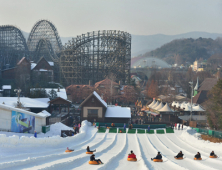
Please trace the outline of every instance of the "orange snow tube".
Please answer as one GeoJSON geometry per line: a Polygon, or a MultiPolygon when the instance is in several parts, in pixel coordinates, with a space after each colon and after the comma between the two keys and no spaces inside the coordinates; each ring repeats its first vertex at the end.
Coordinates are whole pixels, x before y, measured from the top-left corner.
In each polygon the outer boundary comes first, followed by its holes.
{"type": "Polygon", "coordinates": [[[176,158],[175,156],[175,159],[180,160],[184,159],[183,158],[183,157],[176,158]]]}
{"type": "Polygon", "coordinates": [[[217,158],[217,156],[208,156],[211,158],[217,158]]]}
{"type": "Polygon", "coordinates": [[[73,152],[73,150],[67,150],[64,152],[73,152]]]}
{"type": "Polygon", "coordinates": [[[93,152],[86,152],[86,154],[93,154],[93,152]]]}
{"type": "Polygon", "coordinates": [[[161,159],[153,159],[154,162],[163,162],[163,160],[161,159]]]}
{"type": "Polygon", "coordinates": [[[89,164],[96,165],[98,165],[97,161],[89,161],[89,164]]]}
{"type": "Polygon", "coordinates": [[[128,161],[137,161],[137,158],[127,158],[128,161]]]}
{"type": "Polygon", "coordinates": [[[194,160],[202,160],[202,158],[194,158],[194,160]]]}

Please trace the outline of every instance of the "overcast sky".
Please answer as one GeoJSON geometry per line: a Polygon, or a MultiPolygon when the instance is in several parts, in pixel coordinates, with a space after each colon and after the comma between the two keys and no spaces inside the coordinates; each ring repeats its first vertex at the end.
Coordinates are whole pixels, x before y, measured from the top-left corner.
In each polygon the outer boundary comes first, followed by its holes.
{"type": "Polygon", "coordinates": [[[0,0],[0,25],[15,25],[24,31],[30,32],[34,24],[41,19],[46,19],[51,21],[56,27],[60,35],[64,37],[80,35],[83,33],[100,30],[119,30],[126,31],[132,34],[139,35],[165,34],[172,35],[194,31],[201,31],[213,33],[222,33],[222,0],[0,0]]]}

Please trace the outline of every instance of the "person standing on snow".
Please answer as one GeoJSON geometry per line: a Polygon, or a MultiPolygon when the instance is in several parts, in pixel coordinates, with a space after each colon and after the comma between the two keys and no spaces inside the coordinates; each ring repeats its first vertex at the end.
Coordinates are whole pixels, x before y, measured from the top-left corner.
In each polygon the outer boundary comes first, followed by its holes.
{"type": "Polygon", "coordinates": [[[181,128],[182,128],[183,131],[183,123],[181,128]]]}
{"type": "Polygon", "coordinates": [[[177,127],[177,123],[175,123],[175,130],[177,127]]]}
{"type": "Polygon", "coordinates": [[[34,137],[37,138],[37,132],[35,130],[34,134],[34,137]]]}
{"type": "Polygon", "coordinates": [[[150,125],[148,125],[148,132],[150,132],[150,125]]]}
{"type": "Polygon", "coordinates": [[[178,130],[180,130],[180,123],[178,126],[178,130]]]}
{"type": "Polygon", "coordinates": [[[126,131],[126,124],[124,122],[124,131],[126,131]]]}

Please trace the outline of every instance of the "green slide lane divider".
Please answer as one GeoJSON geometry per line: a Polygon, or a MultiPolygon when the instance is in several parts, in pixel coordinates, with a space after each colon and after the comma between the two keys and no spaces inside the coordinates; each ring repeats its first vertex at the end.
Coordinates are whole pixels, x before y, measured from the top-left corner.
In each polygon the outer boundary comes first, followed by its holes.
{"type": "Polygon", "coordinates": [[[136,133],[136,129],[129,129],[127,133],[134,134],[136,133]]]}
{"type": "Polygon", "coordinates": [[[156,130],[156,133],[159,134],[165,134],[164,130],[156,130]]]}

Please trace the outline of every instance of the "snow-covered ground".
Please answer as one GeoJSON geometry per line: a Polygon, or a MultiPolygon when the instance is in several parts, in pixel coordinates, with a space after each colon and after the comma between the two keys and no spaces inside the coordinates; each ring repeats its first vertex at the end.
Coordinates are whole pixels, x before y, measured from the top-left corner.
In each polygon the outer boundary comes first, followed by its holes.
{"type": "Polygon", "coordinates": [[[175,130],[175,134],[148,134],[108,133],[108,129],[105,133],[97,133],[97,129],[89,124],[87,121],[83,121],[80,133],[72,137],[62,138],[54,135],[60,135],[60,130],[62,129],[69,130],[69,127],[59,123],[51,126],[51,131],[44,136],[44,134],[38,134],[38,138],[29,137],[27,136],[4,132],[4,134],[0,131],[0,169],[9,170],[18,170],[23,169],[27,170],[40,169],[58,170],[85,169],[104,169],[111,170],[115,169],[119,170],[132,169],[140,170],[155,169],[171,170],[175,169],[179,170],[188,169],[202,170],[221,169],[222,165],[222,158],[220,157],[216,159],[209,158],[210,153],[213,149],[218,156],[222,155],[222,143],[212,143],[198,139],[196,131],[188,127],[184,127],[184,130],[175,130]],[[96,149],[95,155],[105,163],[102,165],[89,165],[88,163],[90,155],[85,154],[87,145],[92,149],[96,149]],[[151,159],[156,155],[159,150],[163,156],[163,162],[161,163],[152,162],[151,159]],[[127,161],[128,154],[132,149],[137,157],[137,162],[131,162],[127,161]],[[181,149],[185,155],[185,159],[181,160],[175,160],[174,157],[181,149]],[[203,160],[201,161],[196,161],[192,159],[197,152],[201,153],[203,160]],[[65,153],[66,147],[70,147],[76,150],[70,153],[65,153]]]}

